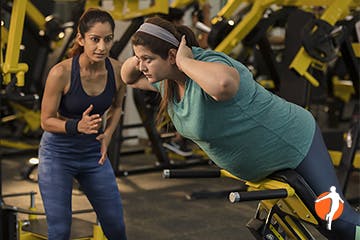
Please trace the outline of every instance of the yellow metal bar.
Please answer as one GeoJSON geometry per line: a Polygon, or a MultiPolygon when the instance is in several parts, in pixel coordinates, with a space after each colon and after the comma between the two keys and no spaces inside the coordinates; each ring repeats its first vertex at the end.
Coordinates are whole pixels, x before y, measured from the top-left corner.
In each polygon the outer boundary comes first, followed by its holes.
{"type": "Polygon", "coordinates": [[[354,52],[354,55],[358,58],[360,58],[360,43],[352,43],[352,47],[354,52]]]}
{"type": "Polygon", "coordinates": [[[10,102],[10,104],[12,107],[12,108],[16,110],[16,115],[18,118],[22,118],[27,124],[27,125],[29,128],[29,130],[34,131],[40,128],[41,125],[40,112],[39,110],[34,111],[20,104],[14,102],[10,102]]]}
{"type": "MultiPolygon", "coordinates": [[[[285,216],[285,219],[289,226],[290,225],[292,227],[292,231],[294,231],[300,239],[301,240],[306,240],[308,239],[307,236],[305,236],[303,232],[292,219],[292,218],[289,217],[291,216],[285,216]]],[[[288,233],[291,234],[292,234],[292,232],[288,233]]],[[[294,238],[295,240],[295,236],[293,236],[294,238]]]]}
{"type": "MultiPolygon", "coordinates": [[[[299,218],[305,221],[316,225],[318,222],[310,212],[306,206],[300,199],[293,188],[287,183],[272,179],[265,179],[257,182],[253,182],[247,181],[245,183],[248,187],[248,191],[253,191],[271,189],[273,190],[278,189],[286,189],[288,196],[283,199],[276,199],[262,200],[261,202],[262,206],[270,210],[276,203],[280,209],[285,212],[289,214],[299,218]]],[[[221,168],[220,173],[220,177],[227,177],[243,181],[245,181],[233,175],[227,171],[221,168]]]]}
{"type": "Polygon", "coordinates": [[[350,101],[352,95],[355,94],[355,89],[351,80],[340,80],[338,76],[334,76],[332,79],[333,89],[334,96],[338,97],[338,98],[347,103],[348,102],[350,101]]]}
{"type": "MultiPolygon", "coordinates": [[[[274,226],[270,224],[269,226],[269,230],[274,234],[272,235],[275,235],[278,240],[285,240],[282,236],[275,228],[276,227],[272,227],[274,226]]],[[[280,217],[279,219],[278,217],[278,221],[283,222],[280,217]]],[[[290,233],[292,232],[290,231],[289,231],[290,233]]]]}
{"type": "Polygon", "coordinates": [[[188,6],[193,3],[196,2],[198,2],[200,6],[204,4],[207,1],[205,0],[201,0],[197,1],[191,0],[174,0],[170,5],[171,7],[176,8],[182,8],[188,6]]]}
{"type": "Polygon", "coordinates": [[[93,237],[90,239],[97,240],[107,240],[107,239],[104,234],[102,230],[100,225],[94,225],[93,230],[93,237]]]}
{"type": "Polygon", "coordinates": [[[322,13],[321,19],[329,23],[329,24],[333,25],[340,19],[349,12],[350,6],[353,0],[334,0],[331,5],[327,8],[323,14],[322,13]]]}
{"type": "Polygon", "coordinates": [[[230,0],[227,1],[227,2],[220,10],[217,14],[217,16],[212,19],[211,22],[213,24],[215,24],[218,20],[223,18],[228,19],[230,19],[233,14],[240,4],[241,4],[249,1],[230,0]]]}
{"type": "Polygon", "coordinates": [[[45,32],[45,23],[46,25],[45,17],[29,0],[26,5],[26,14],[36,25],[40,30],[44,30],[45,32]]]}
{"type": "Polygon", "coordinates": [[[129,10],[126,3],[128,1],[120,0],[115,0],[114,2],[113,0],[113,5],[114,9],[110,11],[112,15],[115,19],[122,19],[125,13],[129,10]]]}
{"type": "Polygon", "coordinates": [[[12,73],[16,73],[17,79],[17,86],[24,86],[24,74],[28,69],[28,65],[24,63],[18,63],[19,60],[20,46],[22,38],[24,21],[25,17],[26,7],[28,0],[18,0],[13,2],[13,8],[11,13],[10,24],[9,30],[8,43],[6,51],[5,61],[2,67],[2,71],[5,75],[4,80],[5,78],[5,84],[8,84],[10,79],[9,74],[12,73]]]}
{"type": "MultiPolygon", "coordinates": [[[[150,15],[159,13],[166,14],[168,13],[169,4],[167,0],[155,0],[153,4],[148,7],[140,8],[139,1],[137,0],[113,0],[113,9],[107,11],[116,19],[121,20],[130,20],[134,18],[141,17],[149,16],[150,15]]],[[[85,10],[92,7],[101,8],[98,0],[86,0],[85,10]]]]}
{"type": "Polygon", "coordinates": [[[30,144],[19,141],[13,141],[5,139],[0,139],[0,146],[11,148],[19,149],[20,150],[25,150],[38,149],[38,144],[30,144]]]}
{"type": "MultiPolygon", "coordinates": [[[[148,7],[149,8],[140,9],[139,6],[138,1],[128,0],[127,3],[128,11],[123,12],[123,15],[119,17],[123,20],[129,20],[134,18],[146,16],[159,13],[166,14],[168,13],[169,4],[167,0],[156,0],[153,5],[148,7]]],[[[115,9],[112,13],[116,11],[115,9]]]]}
{"type": "MultiPolygon", "coordinates": [[[[0,45],[1,47],[1,51],[3,48],[4,50],[7,43],[8,37],[8,31],[5,27],[2,21],[1,23],[1,41],[0,45]]],[[[0,69],[0,73],[2,73],[2,66],[4,62],[4,59],[3,52],[0,52],[0,64],[1,68],[0,69]]]]}
{"type": "MultiPolygon", "coordinates": [[[[4,48],[7,43],[8,37],[8,30],[4,27],[6,26],[1,25],[1,49],[5,49],[4,48]]],[[[2,57],[2,54],[1,55],[2,57]]]]}
{"type": "Polygon", "coordinates": [[[265,179],[258,182],[251,182],[247,181],[246,184],[247,185],[249,186],[249,190],[252,191],[267,189],[286,189],[289,197],[293,196],[295,193],[295,191],[289,184],[281,182],[276,180],[270,179],[265,179]]]}
{"type": "Polygon", "coordinates": [[[220,170],[220,175],[221,177],[225,177],[232,178],[238,180],[242,180],[229,172],[223,169],[220,170]]]}
{"type": "Polygon", "coordinates": [[[239,41],[245,37],[254,27],[263,16],[264,10],[277,1],[275,0],[265,0],[261,1],[255,1],[250,11],[245,16],[241,22],[229,33],[226,37],[215,49],[215,51],[223,52],[229,54],[233,48],[237,45],[239,41]]]}

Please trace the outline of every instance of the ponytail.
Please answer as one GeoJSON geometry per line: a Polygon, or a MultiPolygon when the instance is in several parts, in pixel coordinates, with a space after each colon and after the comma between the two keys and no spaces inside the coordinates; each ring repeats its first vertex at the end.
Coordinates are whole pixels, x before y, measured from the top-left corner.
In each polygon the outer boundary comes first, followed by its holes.
{"type": "Polygon", "coordinates": [[[76,38],[73,45],[71,48],[68,53],[68,57],[71,57],[69,58],[76,56],[76,55],[80,55],[84,50],[82,46],[80,46],[78,42],[77,43],[76,38]]]}

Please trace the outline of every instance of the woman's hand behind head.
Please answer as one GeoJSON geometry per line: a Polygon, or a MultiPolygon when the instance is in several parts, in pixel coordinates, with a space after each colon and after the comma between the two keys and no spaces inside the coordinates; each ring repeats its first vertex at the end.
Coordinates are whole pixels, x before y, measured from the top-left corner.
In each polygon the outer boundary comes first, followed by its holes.
{"type": "Polygon", "coordinates": [[[193,59],[193,56],[191,48],[190,48],[186,45],[186,41],[185,36],[182,36],[180,44],[176,54],[176,63],[179,69],[182,71],[181,66],[182,61],[185,59],[193,59]]]}

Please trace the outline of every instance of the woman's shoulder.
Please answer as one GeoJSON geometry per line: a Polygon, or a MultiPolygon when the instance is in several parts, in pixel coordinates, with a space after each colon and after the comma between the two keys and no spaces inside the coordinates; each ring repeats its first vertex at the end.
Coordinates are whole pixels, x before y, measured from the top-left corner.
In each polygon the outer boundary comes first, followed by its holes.
{"type": "Polygon", "coordinates": [[[69,76],[67,75],[71,72],[72,62],[72,58],[68,58],[70,59],[66,59],[58,63],[51,68],[50,74],[53,75],[58,76],[56,77],[69,76]]]}
{"type": "Polygon", "coordinates": [[[225,54],[224,53],[215,51],[211,49],[205,49],[198,47],[192,47],[192,51],[195,59],[201,60],[215,59],[228,59],[229,57],[225,54]]]}
{"type": "Polygon", "coordinates": [[[71,76],[71,67],[72,59],[67,59],[58,63],[51,68],[48,75],[46,82],[47,85],[50,84],[59,89],[64,89],[65,86],[70,82],[71,76]]]}

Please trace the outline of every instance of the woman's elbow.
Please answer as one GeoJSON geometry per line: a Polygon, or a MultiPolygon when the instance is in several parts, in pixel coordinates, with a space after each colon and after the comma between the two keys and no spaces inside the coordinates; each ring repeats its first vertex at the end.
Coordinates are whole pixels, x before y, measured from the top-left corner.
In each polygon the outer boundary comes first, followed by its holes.
{"type": "Polygon", "coordinates": [[[51,131],[51,128],[49,122],[49,118],[46,118],[42,117],[40,123],[40,125],[43,131],[51,131]]]}
{"type": "Polygon", "coordinates": [[[219,101],[223,101],[228,100],[232,98],[237,94],[239,87],[239,79],[235,78],[227,78],[220,82],[220,88],[219,95],[217,98],[219,101]]]}
{"type": "Polygon", "coordinates": [[[42,130],[44,131],[48,131],[48,128],[45,121],[43,120],[41,120],[40,125],[42,130]]]}

